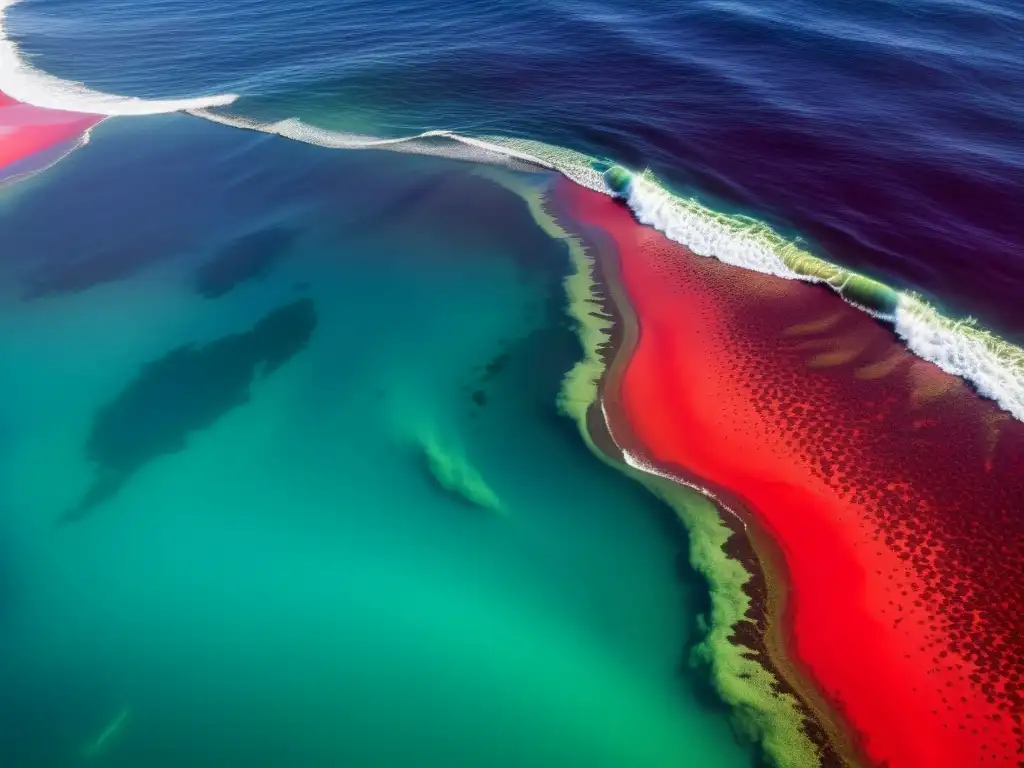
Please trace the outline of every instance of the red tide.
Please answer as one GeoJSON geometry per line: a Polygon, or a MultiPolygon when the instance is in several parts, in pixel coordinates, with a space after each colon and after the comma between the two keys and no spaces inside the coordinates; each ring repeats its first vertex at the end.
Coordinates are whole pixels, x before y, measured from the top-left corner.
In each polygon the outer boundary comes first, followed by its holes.
{"type": "Polygon", "coordinates": [[[561,208],[581,224],[602,230],[618,248],[621,279],[640,327],[639,342],[626,364],[619,393],[605,393],[605,407],[618,407],[650,461],[679,469],[737,497],[777,543],[784,555],[790,591],[790,651],[855,730],[872,762],[892,768],[966,768],[970,766],[1018,766],[1024,756],[1021,723],[1024,664],[1024,425],[934,366],[912,355],[889,330],[822,287],[762,275],[696,255],[655,231],[637,224],[623,204],[565,181],[555,190],[561,208]]]}
{"type": "Polygon", "coordinates": [[[57,144],[78,138],[103,119],[103,116],[46,109],[21,103],[0,92],[0,169],[19,161],[57,144]]]}

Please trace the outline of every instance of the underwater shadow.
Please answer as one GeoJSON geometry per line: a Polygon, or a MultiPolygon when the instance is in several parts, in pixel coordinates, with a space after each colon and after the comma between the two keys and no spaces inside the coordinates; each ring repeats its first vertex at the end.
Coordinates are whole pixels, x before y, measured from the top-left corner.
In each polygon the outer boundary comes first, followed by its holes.
{"type": "Polygon", "coordinates": [[[79,293],[98,285],[114,282],[132,277],[143,269],[165,258],[169,254],[162,249],[151,250],[150,254],[142,254],[138,248],[116,247],[85,258],[62,262],[51,260],[37,268],[24,278],[23,299],[28,300],[79,293]]]}
{"type": "Polygon", "coordinates": [[[256,380],[270,375],[307,346],[318,320],[313,302],[306,298],[274,310],[258,321],[250,330],[218,339],[204,345],[184,345],[141,367],[135,379],[110,403],[96,412],[85,453],[96,466],[96,477],[80,501],[58,518],[58,525],[80,520],[117,493],[138,470],[157,457],[185,449],[189,434],[207,428],[228,412],[250,400],[250,385],[256,380]]]}
{"type": "Polygon", "coordinates": [[[239,237],[230,244],[220,250],[215,256],[196,271],[193,281],[194,291],[207,298],[218,298],[228,293],[242,283],[262,277],[278,261],[286,255],[297,236],[297,230],[287,227],[272,227],[239,237]]]}

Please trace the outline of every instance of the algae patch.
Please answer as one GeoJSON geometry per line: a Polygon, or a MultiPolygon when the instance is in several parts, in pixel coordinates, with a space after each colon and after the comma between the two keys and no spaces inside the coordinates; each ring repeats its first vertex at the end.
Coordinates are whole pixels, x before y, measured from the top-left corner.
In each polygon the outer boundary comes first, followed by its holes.
{"type": "Polygon", "coordinates": [[[440,489],[478,507],[496,512],[502,512],[501,500],[471,461],[455,424],[439,417],[443,410],[424,393],[408,388],[400,387],[387,393],[386,412],[396,443],[409,458],[418,459],[440,489]]]}
{"type": "Polygon", "coordinates": [[[479,169],[477,173],[505,187],[523,199],[535,223],[550,237],[565,244],[571,264],[571,272],[564,278],[563,286],[567,299],[566,316],[572,324],[582,346],[584,356],[564,378],[557,404],[559,411],[575,421],[584,440],[600,456],[600,451],[592,444],[586,425],[586,414],[591,405],[599,400],[598,387],[606,366],[603,353],[611,343],[612,319],[605,313],[600,288],[595,277],[596,260],[588,251],[580,237],[563,227],[545,205],[543,190],[547,187],[539,187],[519,177],[489,169],[479,169]]]}
{"type": "Polygon", "coordinates": [[[494,511],[501,511],[501,501],[466,456],[459,446],[451,444],[444,445],[432,435],[420,436],[419,443],[427,468],[434,479],[444,490],[456,495],[477,506],[494,511]]]}
{"type": "Polygon", "coordinates": [[[732,533],[714,502],[700,493],[663,476],[655,470],[634,459],[629,473],[672,508],[687,529],[690,541],[689,558],[691,567],[705,578],[709,586],[710,612],[701,619],[704,638],[691,650],[690,663],[692,668],[705,671],[721,699],[732,709],[734,726],[745,738],[759,745],[766,763],[778,767],[815,768],[824,764],[822,748],[811,739],[806,729],[806,715],[797,697],[781,688],[779,677],[763,665],[751,648],[736,641],[741,625],[754,625],[750,616],[751,600],[745,588],[752,577],[741,562],[726,553],[726,544],[732,533]]]}

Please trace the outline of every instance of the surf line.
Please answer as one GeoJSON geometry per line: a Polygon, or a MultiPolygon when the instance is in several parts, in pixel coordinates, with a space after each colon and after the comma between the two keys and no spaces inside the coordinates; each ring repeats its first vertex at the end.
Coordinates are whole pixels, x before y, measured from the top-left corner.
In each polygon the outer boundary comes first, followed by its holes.
{"type": "Polygon", "coordinates": [[[1015,418],[1024,422],[1024,350],[969,321],[944,316],[917,294],[897,291],[882,283],[821,259],[780,236],[765,224],[749,218],[718,213],[694,200],[675,195],[646,174],[635,174],[619,166],[603,167],[599,160],[574,151],[529,140],[494,136],[470,137],[439,129],[407,137],[383,138],[328,130],[307,124],[294,117],[270,124],[199,108],[188,113],[218,123],[336,149],[376,149],[433,155],[474,162],[497,164],[518,170],[555,171],[586,188],[621,199],[631,210],[639,224],[653,227],[698,255],[781,278],[823,284],[839,295],[843,300],[889,325],[914,354],[969,382],[980,395],[990,399],[1015,418]]]}
{"type": "Polygon", "coordinates": [[[26,61],[16,43],[8,36],[7,13],[19,0],[0,0],[0,187],[6,187],[25,180],[50,168],[89,142],[91,130],[108,117],[161,114],[189,109],[229,105],[237,99],[235,93],[189,99],[152,100],[114,95],[90,89],[83,84],[61,79],[43,71],[26,61]]]}
{"type": "Polygon", "coordinates": [[[7,27],[7,12],[20,0],[0,0],[0,91],[19,102],[46,109],[106,116],[150,115],[229,105],[238,98],[236,94],[224,94],[205,97],[180,99],[145,99],[115,95],[93,90],[83,84],[62,79],[37,68],[24,59],[16,43],[10,39],[7,27]]]}
{"type": "MultiPolygon", "coordinates": [[[[434,130],[408,137],[382,138],[322,129],[293,117],[269,124],[211,110],[235,103],[236,93],[186,99],[151,100],[107,94],[48,74],[25,61],[6,30],[6,12],[19,0],[0,0],[0,90],[18,102],[46,109],[104,117],[149,115],[181,111],[214,122],[335,149],[376,149],[432,155],[473,162],[503,165],[515,170],[557,172],[587,188],[623,199],[639,223],[653,227],[697,254],[784,278],[825,283],[851,304],[892,325],[897,334],[914,354],[971,383],[979,394],[992,400],[1015,418],[1024,422],[1024,350],[980,327],[971,320],[946,318],[920,296],[894,290],[883,284],[813,256],[753,219],[719,214],[693,199],[681,198],[655,182],[646,174],[635,174],[617,166],[611,167],[585,154],[531,140],[495,136],[471,137],[445,130],[434,130]]],[[[85,136],[73,149],[88,142],[85,136]]]]}
{"type": "Polygon", "coordinates": [[[560,172],[556,165],[522,151],[487,140],[462,135],[446,130],[430,130],[406,137],[386,138],[325,129],[305,123],[295,116],[275,122],[262,122],[239,116],[215,112],[205,108],[185,110],[188,114],[231,127],[263,133],[331,149],[363,150],[374,149],[436,156],[465,161],[504,165],[518,170],[560,172]]]}

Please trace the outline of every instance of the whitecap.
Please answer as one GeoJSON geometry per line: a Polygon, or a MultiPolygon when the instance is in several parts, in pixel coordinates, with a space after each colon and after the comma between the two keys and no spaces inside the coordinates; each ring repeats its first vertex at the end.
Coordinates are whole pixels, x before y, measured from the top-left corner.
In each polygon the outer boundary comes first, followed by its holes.
{"type": "Polygon", "coordinates": [[[43,108],[109,116],[149,115],[229,105],[238,98],[235,94],[227,94],[185,99],[145,99],[115,95],[92,90],[83,84],[58,78],[35,67],[24,59],[17,46],[7,35],[6,12],[19,0],[0,0],[0,91],[23,103],[43,108]]]}

